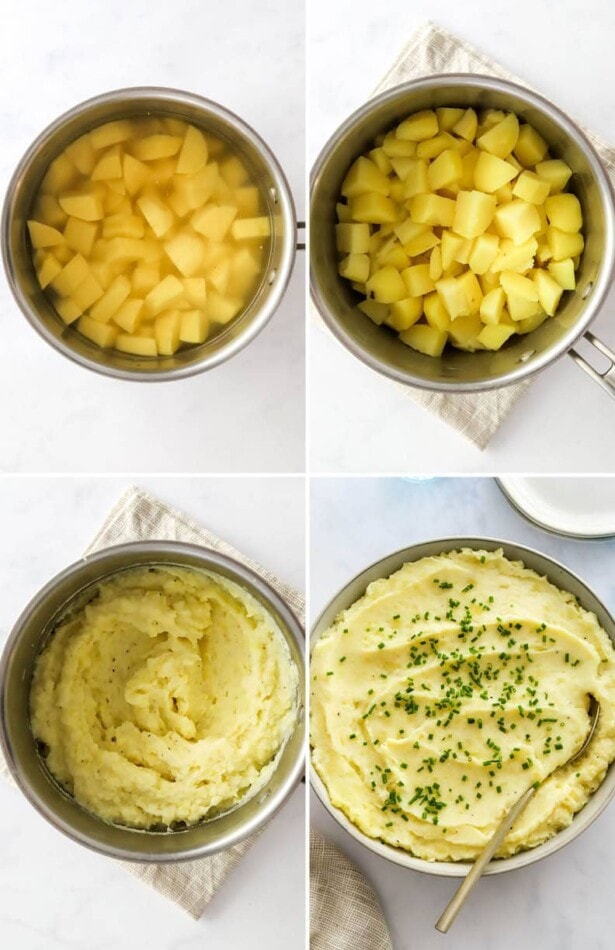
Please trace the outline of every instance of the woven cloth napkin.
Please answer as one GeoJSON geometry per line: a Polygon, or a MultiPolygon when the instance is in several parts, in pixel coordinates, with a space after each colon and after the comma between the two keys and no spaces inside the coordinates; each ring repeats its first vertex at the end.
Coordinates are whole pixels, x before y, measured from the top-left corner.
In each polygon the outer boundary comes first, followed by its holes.
{"type": "MultiPolygon", "coordinates": [[[[528,88],[533,88],[483,54],[439,26],[427,22],[412,37],[374,91],[374,95],[413,79],[433,74],[457,72],[490,75],[515,82],[528,88]]],[[[416,402],[432,411],[482,449],[484,449],[512,407],[531,385],[531,379],[518,384],[478,394],[444,394],[416,389],[393,383],[409,395],[416,402]]],[[[615,149],[581,126],[592,143],[615,186],[615,149]]]]}
{"type": "Polygon", "coordinates": [[[379,901],[373,888],[356,866],[339,850],[322,837],[320,833],[312,830],[310,834],[310,950],[393,950],[390,934],[379,901]]]}
{"type": "MultiPolygon", "coordinates": [[[[301,595],[265,569],[239,552],[230,545],[177,511],[140,489],[133,487],[126,491],[109,514],[85,553],[89,554],[109,546],[127,542],[149,540],[170,540],[196,544],[216,550],[241,562],[263,577],[278,593],[299,617],[303,615],[304,601],[301,595]]],[[[206,906],[234,868],[264,829],[261,829],[249,838],[226,850],[207,858],[173,864],[144,864],[121,862],[125,869],[153,887],[197,919],[201,916],[206,906]]],[[[0,776],[11,782],[10,773],[0,753],[0,776]]]]}

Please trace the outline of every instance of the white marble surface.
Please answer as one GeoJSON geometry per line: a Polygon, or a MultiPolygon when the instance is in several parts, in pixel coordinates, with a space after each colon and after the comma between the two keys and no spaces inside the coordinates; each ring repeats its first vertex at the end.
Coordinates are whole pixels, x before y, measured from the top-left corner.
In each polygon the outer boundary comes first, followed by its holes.
{"type": "MultiPolygon", "coordinates": [[[[539,947],[543,950],[609,950],[613,945],[612,910],[612,882],[615,875],[615,858],[612,845],[615,834],[615,805],[611,805],[584,834],[558,853],[533,866],[483,880],[446,939],[436,932],[433,925],[457,886],[456,881],[402,869],[377,856],[354,840],[332,819],[312,793],[311,822],[353,857],[376,887],[391,928],[395,950],[429,950],[445,946],[455,950],[476,950],[479,946],[500,950],[539,947]]],[[[533,528],[509,507],[492,479],[435,479],[420,481],[397,479],[322,479],[313,479],[311,494],[311,550],[310,579],[311,613],[314,618],[341,586],[368,564],[397,549],[422,540],[466,534],[498,537],[533,546],[563,562],[588,582],[611,611],[615,610],[615,542],[578,542],[562,540],[533,528]]]]}
{"type": "MultiPolygon", "coordinates": [[[[232,360],[207,373],[182,382],[142,385],[99,377],[70,363],[45,344],[28,325],[11,298],[4,276],[0,280],[0,327],[11,348],[0,375],[0,471],[153,472],[301,471],[304,454],[304,256],[300,253],[292,283],[279,310],[261,335],[232,360]]],[[[52,4],[21,0],[7,8],[0,37],[0,117],[2,124],[0,159],[0,194],[20,157],[35,136],[60,113],[90,96],[123,86],[152,84],[187,89],[218,101],[251,123],[276,153],[288,177],[301,219],[304,212],[304,37],[302,4],[286,4],[281,0],[263,0],[257,7],[249,0],[139,0],[84,3],[79,0],[59,0],[52,4]]]]}
{"type": "MultiPolygon", "coordinates": [[[[615,28],[615,7],[598,0],[584,3],[520,0],[509,8],[486,0],[460,3],[455,0],[391,0],[385,5],[363,0],[310,0],[308,150],[310,163],[341,121],[364,102],[418,26],[428,19],[450,30],[540,90],[606,140],[615,143],[615,115],[609,90],[612,83],[612,38],[615,28]]],[[[524,399],[518,403],[484,453],[433,415],[418,406],[392,382],[368,369],[314,324],[310,329],[311,470],[326,472],[539,472],[614,471],[615,441],[604,439],[613,419],[613,404],[567,357],[540,376],[524,399]]],[[[615,345],[615,325],[612,316],[615,299],[613,293],[593,328],[610,344],[615,345]]]]}
{"type": "MultiPolygon", "coordinates": [[[[44,821],[17,790],[0,781],[0,947],[10,950],[195,950],[294,950],[303,947],[305,868],[304,786],[300,786],[212,901],[199,923],[110,860],[72,843],[44,821]]],[[[78,557],[123,489],[132,484],[125,479],[49,478],[3,479],[0,488],[0,605],[0,648],[16,616],[40,586],[66,564],[78,557]]],[[[302,590],[304,585],[304,483],[302,478],[248,479],[136,478],[133,482],[184,511],[277,573],[281,578],[302,590]]]]}

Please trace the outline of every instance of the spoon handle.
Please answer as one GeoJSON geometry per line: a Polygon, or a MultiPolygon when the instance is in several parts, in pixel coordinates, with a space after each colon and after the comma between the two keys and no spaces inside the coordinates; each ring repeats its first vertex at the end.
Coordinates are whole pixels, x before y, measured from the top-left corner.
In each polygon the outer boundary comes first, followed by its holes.
{"type": "Polygon", "coordinates": [[[488,843],[469,871],[434,927],[439,931],[446,934],[466,900],[482,875],[485,868],[491,860],[508,832],[516,820],[533,796],[536,790],[532,785],[514,804],[502,820],[488,843]]]}

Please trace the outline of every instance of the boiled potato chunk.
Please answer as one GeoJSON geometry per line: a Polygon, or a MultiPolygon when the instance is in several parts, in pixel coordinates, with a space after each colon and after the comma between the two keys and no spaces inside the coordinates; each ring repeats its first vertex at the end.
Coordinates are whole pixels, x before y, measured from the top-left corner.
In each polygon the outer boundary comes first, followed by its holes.
{"type": "Polygon", "coordinates": [[[499,157],[486,151],[481,151],[477,156],[474,168],[474,183],[477,190],[486,193],[491,194],[501,189],[518,175],[518,170],[515,166],[499,157]]]}
{"type": "Polygon", "coordinates": [[[370,233],[368,224],[341,223],[336,225],[336,240],[338,251],[350,254],[366,254],[369,250],[369,245],[370,233]]]}
{"type": "Polygon", "coordinates": [[[350,206],[353,221],[376,224],[393,223],[397,221],[398,213],[396,204],[389,197],[373,192],[367,194],[363,194],[351,199],[350,206]]]}
{"type": "Polygon", "coordinates": [[[496,198],[492,195],[485,194],[479,191],[461,191],[457,197],[455,204],[454,216],[452,224],[454,231],[466,238],[474,238],[483,233],[490,225],[496,209],[496,198]]]}
{"type": "Polygon", "coordinates": [[[543,180],[548,182],[550,186],[550,193],[553,194],[562,191],[566,186],[573,172],[566,163],[559,159],[552,159],[537,163],[535,169],[537,175],[543,180]]]}
{"type": "Polygon", "coordinates": [[[376,302],[387,304],[401,300],[408,296],[409,292],[400,272],[391,266],[387,266],[373,273],[366,283],[366,289],[376,302]]]}
{"type": "Polygon", "coordinates": [[[390,190],[390,183],[387,177],[369,158],[359,157],[348,172],[342,184],[341,192],[344,197],[351,198],[372,192],[387,196],[390,190]]]}
{"type": "Polygon", "coordinates": [[[576,286],[575,269],[573,260],[570,258],[559,261],[553,261],[548,264],[548,270],[551,275],[560,285],[564,290],[574,290],[576,286]]]}
{"type": "Polygon", "coordinates": [[[454,200],[430,193],[418,195],[410,199],[408,203],[411,219],[417,223],[435,226],[452,227],[455,214],[456,204],[454,200]]]}
{"type": "Polygon", "coordinates": [[[209,332],[209,321],[205,312],[201,310],[189,310],[181,313],[179,335],[180,341],[193,344],[201,344],[206,340],[209,332]]]}
{"type": "Polygon", "coordinates": [[[162,314],[157,319],[155,325],[155,338],[157,353],[164,356],[169,356],[174,354],[180,346],[180,322],[181,318],[180,311],[176,309],[162,314]]]}
{"type": "Polygon", "coordinates": [[[511,239],[516,245],[522,245],[536,233],[540,230],[541,224],[540,218],[535,206],[521,199],[514,200],[497,208],[493,217],[494,226],[500,236],[511,239]]]}
{"type": "Polygon", "coordinates": [[[350,254],[341,260],[338,266],[338,271],[340,275],[348,280],[364,284],[366,283],[369,277],[370,269],[370,260],[368,254],[350,254]]]}
{"type": "Polygon", "coordinates": [[[94,221],[102,219],[104,215],[102,203],[100,196],[94,193],[86,193],[82,194],[72,194],[60,195],[58,199],[61,208],[68,216],[72,216],[85,221],[94,221]]]}
{"type": "Polygon", "coordinates": [[[28,220],[28,229],[33,247],[38,248],[50,247],[55,245],[64,243],[65,238],[59,230],[48,225],[32,220],[28,220]]]}
{"type": "Polygon", "coordinates": [[[417,351],[429,356],[436,357],[441,356],[447,341],[448,335],[445,331],[441,331],[429,325],[416,324],[400,333],[400,339],[405,343],[417,351]]]}
{"type": "Polygon", "coordinates": [[[143,196],[137,200],[137,205],[146,221],[152,229],[155,235],[159,238],[164,236],[172,226],[175,220],[174,214],[164,202],[153,194],[152,196],[143,196]]]}
{"type": "Polygon", "coordinates": [[[428,182],[431,191],[436,191],[460,180],[463,169],[461,156],[457,150],[449,148],[441,152],[434,161],[430,163],[428,170],[428,182]]]}
{"type": "Polygon", "coordinates": [[[116,338],[113,344],[117,350],[128,354],[145,357],[149,357],[158,355],[156,342],[155,338],[132,334],[120,333],[116,338]]]}
{"type": "Polygon", "coordinates": [[[514,149],[514,155],[524,167],[528,168],[542,162],[547,153],[548,147],[546,142],[534,128],[530,124],[525,124],[520,127],[517,140],[514,149]]]}
{"type": "Polygon", "coordinates": [[[434,111],[430,110],[415,113],[397,126],[396,133],[397,138],[414,142],[420,142],[433,137],[437,135],[439,131],[438,119],[434,111]]]}
{"type": "Polygon", "coordinates": [[[518,118],[510,112],[507,116],[479,137],[476,144],[480,149],[504,160],[516,147],[520,132],[518,118]]]}
{"type": "Polygon", "coordinates": [[[534,282],[537,292],[537,296],[544,311],[550,316],[554,315],[558,306],[563,292],[563,288],[554,277],[545,271],[537,270],[534,275],[534,282]]]}
{"type": "Polygon", "coordinates": [[[512,190],[513,195],[535,205],[542,205],[549,194],[550,188],[549,183],[540,178],[537,174],[524,170],[519,176],[512,190]]]}
{"type": "Polygon", "coordinates": [[[499,350],[504,344],[515,332],[515,327],[501,324],[493,325],[484,326],[478,335],[477,340],[480,345],[486,349],[491,350],[499,350]]]}
{"type": "Polygon", "coordinates": [[[115,327],[101,323],[93,319],[86,315],[82,315],[78,321],[77,328],[82,335],[100,347],[105,348],[113,346],[116,342],[118,331],[115,327]]]}
{"type": "Polygon", "coordinates": [[[208,156],[208,151],[207,142],[202,132],[194,126],[188,126],[177,162],[176,171],[179,174],[188,174],[198,172],[207,164],[208,156]]]}
{"type": "Polygon", "coordinates": [[[546,198],[545,204],[545,211],[550,225],[564,232],[573,233],[580,231],[582,224],[582,216],[581,207],[578,199],[575,195],[567,193],[563,193],[546,198]]]}

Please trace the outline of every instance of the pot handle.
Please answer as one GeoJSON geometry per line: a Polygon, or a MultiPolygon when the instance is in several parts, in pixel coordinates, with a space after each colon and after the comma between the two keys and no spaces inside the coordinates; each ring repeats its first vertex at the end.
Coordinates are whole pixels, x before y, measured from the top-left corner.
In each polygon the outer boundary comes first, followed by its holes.
{"type": "Polygon", "coordinates": [[[305,228],[306,226],[304,221],[297,221],[296,248],[297,251],[305,251],[306,247],[305,240],[305,228]]]}
{"type": "Polygon", "coordinates": [[[572,358],[577,364],[583,370],[610,396],[615,399],[615,352],[599,339],[590,331],[586,331],[584,338],[609,360],[609,365],[604,372],[599,372],[584,358],[575,350],[571,349],[569,353],[572,358]]]}

